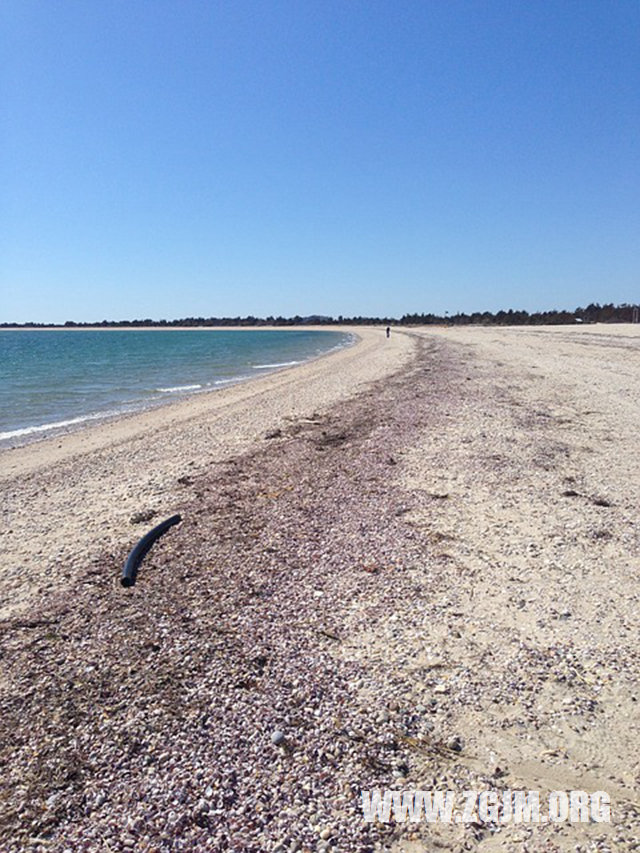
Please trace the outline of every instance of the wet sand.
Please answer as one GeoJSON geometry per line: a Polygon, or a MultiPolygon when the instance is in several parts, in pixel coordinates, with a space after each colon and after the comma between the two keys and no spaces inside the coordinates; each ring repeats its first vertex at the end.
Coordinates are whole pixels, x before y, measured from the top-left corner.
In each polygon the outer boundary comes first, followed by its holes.
{"type": "Polygon", "coordinates": [[[50,443],[2,454],[7,565],[3,580],[1,824],[8,850],[478,850],[579,851],[637,849],[639,832],[638,685],[640,463],[635,448],[640,405],[632,381],[640,366],[640,337],[636,326],[541,329],[422,329],[391,333],[363,330],[360,347],[216,395],[50,443]],[[361,820],[361,788],[467,789],[606,790],[612,797],[613,825],[368,824],[361,820]],[[148,555],[136,586],[124,591],[116,582],[127,549],[153,522],[131,525],[133,513],[154,510],[158,520],[179,510],[185,518],[148,555]]]}

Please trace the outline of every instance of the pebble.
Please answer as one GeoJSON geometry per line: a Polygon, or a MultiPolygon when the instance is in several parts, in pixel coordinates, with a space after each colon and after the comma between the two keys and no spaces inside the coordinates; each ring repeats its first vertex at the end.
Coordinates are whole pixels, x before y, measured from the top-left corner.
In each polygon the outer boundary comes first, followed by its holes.
{"type": "Polygon", "coordinates": [[[285,734],[281,730],[277,730],[272,733],[271,738],[272,743],[277,746],[282,744],[285,739],[285,734]]]}
{"type": "Polygon", "coordinates": [[[456,735],[450,738],[447,742],[447,747],[451,750],[457,752],[461,752],[464,746],[464,742],[462,738],[456,735]]]}
{"type": "Polygon", "coordinates": [[[146,522],[152,519],[157,515],[157,511],[152,509],[148,509],[133,514],[130,518],[130,524],[138,524],[146,522]]]}

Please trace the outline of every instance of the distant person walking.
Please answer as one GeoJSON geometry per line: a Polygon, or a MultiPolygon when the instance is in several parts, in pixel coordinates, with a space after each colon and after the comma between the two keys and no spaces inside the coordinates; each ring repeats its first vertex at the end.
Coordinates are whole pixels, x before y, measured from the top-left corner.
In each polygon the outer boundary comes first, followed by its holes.
{"type": "Polygon", "coordinates": [[[388,325],[386,328],[386,337],[389,338],[390,336],[390,328],[388,325]]]}

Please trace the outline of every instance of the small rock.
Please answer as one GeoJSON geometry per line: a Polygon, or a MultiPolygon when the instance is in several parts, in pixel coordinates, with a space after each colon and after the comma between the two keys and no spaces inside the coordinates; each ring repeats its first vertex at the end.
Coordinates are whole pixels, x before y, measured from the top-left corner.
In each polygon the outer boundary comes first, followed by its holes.
{"type": "Polygon", "coordinates": [[[273,439],[278,438],[282,436],[282,430],[278,428],[277,429],[271,430],[265,433],[265,439],[270,440],[268,439],[273,439]]]}
{"type": "Polygon", "coordinates": [[[130,518],[130,524],[137,524],[147,522],[149,521],[157,515],[157,511],[153,509],[146,509],[133,514],[130,518]]]}
{"type": "Polygon", "coordinates": [[[447,747],[451,750],[457,752],[461,752],[464,746],[464,742],[462,738],[456,735],[451,738],[447,741],[447,747]]]}
{"type": "Polygon", "coordinates": [[[51,809],[55,806],[60,797],[60,793],[54,793],[49,796],[46,801],[46,808],[51,809]]]}
{"type": "Polygon", "coordinates": [[[285,736],[283,732],[279,730],[277,730],[272,733],[271,738],[272,743],[277,746],[281,745],[285,741],[285,736]]]}

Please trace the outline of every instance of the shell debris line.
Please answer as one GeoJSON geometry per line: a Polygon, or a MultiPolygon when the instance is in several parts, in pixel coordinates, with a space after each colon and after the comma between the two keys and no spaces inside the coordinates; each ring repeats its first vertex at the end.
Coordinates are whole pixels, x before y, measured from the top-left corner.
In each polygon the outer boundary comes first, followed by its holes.
{"type": "MultiPolygon", "coordinates": [[[[603,339],[533,330],[417,330],[412,361],[332,408],[312,409],[260,433],[252,449],[192,470],[179,485],[181,523],[150,550],[134,587],[122,588],[117,580],[129,541],[90,556],[71,590],[54,589],[29,610],[0,622],[0,761],[0,849],[5,853],[45,851],[310,851],[612,851],[637,849],[640,839],[637,689],[639,463],[630,455],[638,412],[631,394],[613,412],[604,404],[625,380],[597,371],[603,339]],[[363,821],[360,791],[378,788],[464,791],[469,789],[608,790],[612,799],[613,824],[554,825],[371,823],[363,821]],[[574,353],[571,380],[553,352],[559,345],[574,353]]],[[[638,349],[621,337],[618,359],[637,367],[638,349]]],[[[153,517],[145,504],[135,522],[153,517]]]]}

